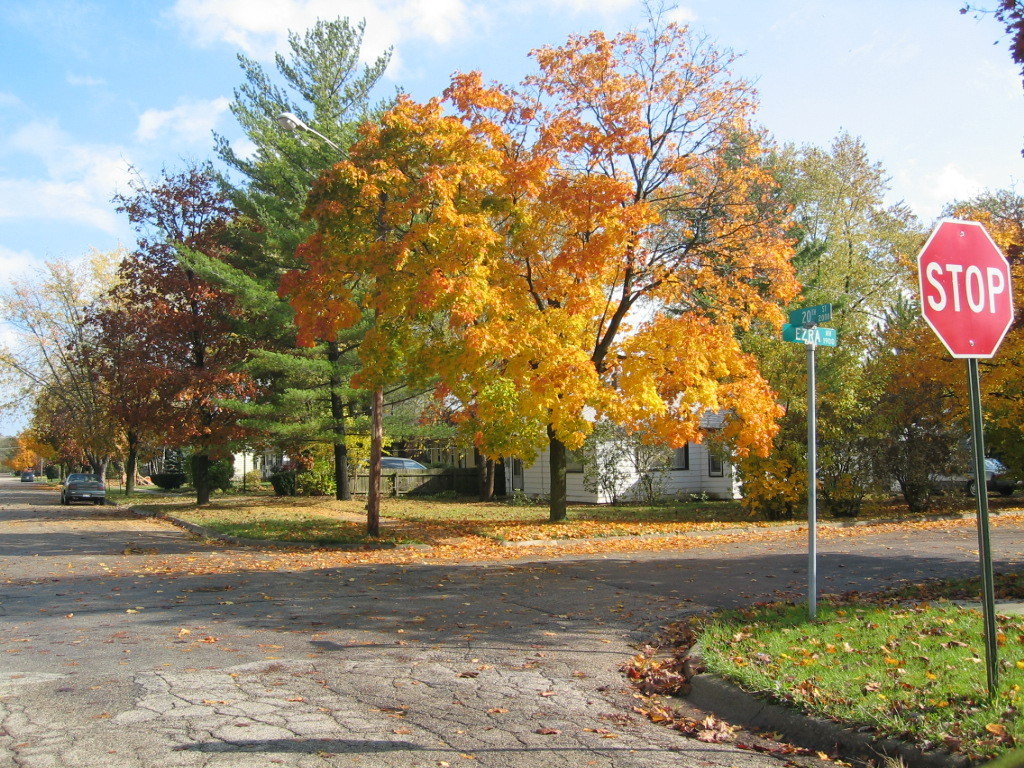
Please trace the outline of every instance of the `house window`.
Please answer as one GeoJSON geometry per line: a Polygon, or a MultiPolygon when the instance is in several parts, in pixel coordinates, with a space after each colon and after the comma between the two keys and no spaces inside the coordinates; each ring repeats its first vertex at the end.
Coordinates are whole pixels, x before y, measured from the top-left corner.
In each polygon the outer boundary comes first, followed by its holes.
{"type": "Polygon", "coordinates": [[[724,477],[724,462],[721,457],[712,452],[709,452],[708,457],[708,468],[709,476],[714,477],[724,477]]]}
{"type": "Polygon", "coordinates": [[[566,450],[566,472],[583,472],[583,455],[581,451],[566,450]]]}
{"type": "Polygon", "coordinates": [[[675,449],[672,453],[670,468],[676,470],[690,470],[690,464],[689,443],[679,448],[675,449]]]}

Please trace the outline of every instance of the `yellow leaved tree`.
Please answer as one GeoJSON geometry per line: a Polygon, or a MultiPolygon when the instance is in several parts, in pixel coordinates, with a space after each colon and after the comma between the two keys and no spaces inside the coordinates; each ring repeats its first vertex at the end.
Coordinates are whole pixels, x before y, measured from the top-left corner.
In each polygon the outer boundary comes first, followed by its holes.
{"type": "Polygon", "coordinates": [[[318,229],[299,251],[310,268],[287,275],[281,290],[290,296],[307,340],[355,322],[361,305],[374,308],[377,323],[362,346],[362,383],[375,385],[392,378],[433,382],[454,402],[483,454],[533,458],[546,443],[550,453],[551,520],[566,516],[565,450],[579,448],[597,418],[605,418],[650,442],[676,447],[702,438],[701,418],[710,411],[728,414],[722,436],[738,454],[769,450],[778,411],[773,393],[736,338],[756,317],[779,326],[782,306],[797,293],[785,208],[778,201],[776,183],[763,167],[759,137],[749,122],[755,105],[749,88],[728,76],[730,58],[681,27],[654,22],[647,31],[608,38],[598,31],[533,53],[539,70],[517,88],[485,84],[479,73],[457,75],[441,101],[421,105],[402,98],[316,186],[308,210],[318,229]]]}

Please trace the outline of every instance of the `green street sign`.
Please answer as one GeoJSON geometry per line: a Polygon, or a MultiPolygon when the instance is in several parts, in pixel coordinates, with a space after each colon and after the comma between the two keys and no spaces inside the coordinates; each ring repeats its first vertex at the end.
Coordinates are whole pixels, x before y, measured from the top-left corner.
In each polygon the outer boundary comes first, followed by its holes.
{"type": "Polygon", "coordinates": [[[828,346],[833,347],[837,345],[838,336],[836,329],[823,327],[807,328],[790,324],[785,324],[782,329],[783,341],[809,344],[813,343],[817,346],[828,346]]]}
{"type": "Polygon", "coordinates": [[[789,324],[796,326],[803,326],[808,327],[831,321],[832,317],[832,305],[829,303],[803,308],[789,312],[789,324]]]}

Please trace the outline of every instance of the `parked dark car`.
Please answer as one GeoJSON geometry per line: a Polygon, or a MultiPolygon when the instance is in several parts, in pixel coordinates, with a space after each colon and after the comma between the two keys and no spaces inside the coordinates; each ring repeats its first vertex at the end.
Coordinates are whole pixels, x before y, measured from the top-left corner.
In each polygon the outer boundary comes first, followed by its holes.
{"type": "Polygon", "coordinates": [[[34,482],[35,478],[33,472],[22,472],[20,479],[21,482],[34,482]]]}
{"type": "Polygon", "coordinates": [[[414,460],[400,457],[381,457],[381,466],[383,470],[426,470],[427,468],[422,464],[414,460]]]}
{"type": "MultiPolygon", "coordinates": [[[[985,466],[986,484],[988,492],[997,492],[1005,496],[1011,496],[1019,484],[1009,477],[1009,471],[999,460],[992,458],[984,459],[985,466]]],[[[968,482],[966,489],[969,494],[974,494],[974,479],[968,482]]]]}
{"type": "Polygon", "coordinates": [[[98,475],[79,473],[73,473],[68,475],[63,484],[60,500],[61,505],[67,505],[74,501],[81,501],[101,505],[105,503],[106,491],[105,485],[98,475]]]}

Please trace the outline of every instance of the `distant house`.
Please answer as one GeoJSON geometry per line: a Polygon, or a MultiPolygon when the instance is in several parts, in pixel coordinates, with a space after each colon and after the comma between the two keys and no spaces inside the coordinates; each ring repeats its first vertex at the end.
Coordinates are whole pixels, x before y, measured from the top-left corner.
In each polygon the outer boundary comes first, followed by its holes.
{"type": "MultiPolygon", "coordinates": [[[[741,485],[734,465],[704,443],[690,443],[671,452],[665,466],[649,469],[646,484],[629,461],[620,465],[617,473],[620,478],[616,496],[621,501],[643,498],[649,486],[664,498],[681,498],[704,494],[711,498],[734,499],[741,497],[741,485]]],[[[546,448],[531,465],[517,459],[507,459],[506,486],[508,493],[518,491],[528,496],[548,496],[550,491],[549,453],[546,448]]],[[[611,493],[587,487],[584,481],[586,468],[576,454],[570,453],[567,463],[567,501],[582,503],[612,503],[611,493]]],[[[723,418],[719,415],[711,414],[702,421],[704,429],[721,428],[723,418]]]]}

